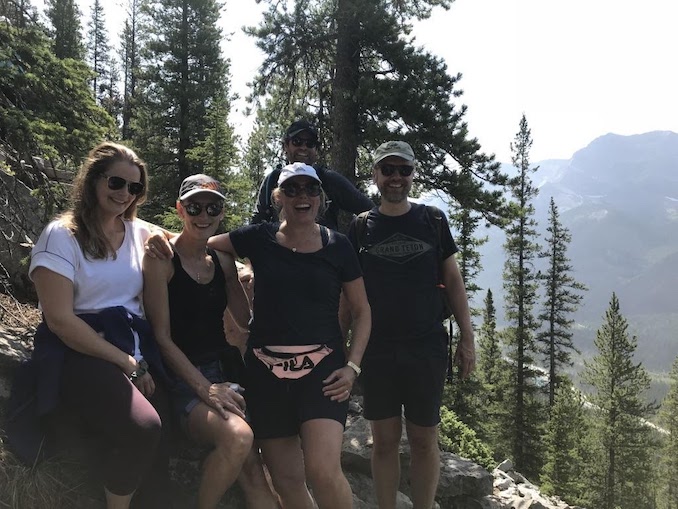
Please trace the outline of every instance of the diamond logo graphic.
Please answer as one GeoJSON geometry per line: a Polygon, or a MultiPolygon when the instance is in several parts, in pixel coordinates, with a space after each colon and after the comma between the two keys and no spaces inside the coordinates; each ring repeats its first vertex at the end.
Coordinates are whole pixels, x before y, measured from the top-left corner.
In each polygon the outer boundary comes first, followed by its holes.
{"type": "Polygon", "coordinates": [[[418,239],[400,233],[396,233],[382,242],[371,247],[367,250],[369,254],[397,263],[402,264],[406,263],[432,249],[431,245],[418,239]]]}

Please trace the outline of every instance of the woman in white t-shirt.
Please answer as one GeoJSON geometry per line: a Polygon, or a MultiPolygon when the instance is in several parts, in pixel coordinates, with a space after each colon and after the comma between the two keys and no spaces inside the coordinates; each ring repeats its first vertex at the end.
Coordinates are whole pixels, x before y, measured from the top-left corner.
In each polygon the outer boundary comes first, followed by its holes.
{"type": "Polygon", "coordinates": [[[36,335],[34,359],[38,365],[38,396],[52,390],[54,400],[43,411],[48,411],[59,403],[79,415],[87,426],[104,439],[109,448],[102,465],[106,502],[109,509],[128,508],[135,490],[151,467],[161,435],[161,419],[149,399],[154,396],[156,382],[150,372],[163,373],[147,322],[143,318],[141,294],[143,285],[142,262],[145,241],[149,234],[149,224],[136,218],[137,207],[146,199],[147,177],[145,165],[130,148],[106,141],[91,151],[75,180],[72,192],[72,207],[47,226],[33,249],[29,274],[35,285],[45,322],[36,335]]]}

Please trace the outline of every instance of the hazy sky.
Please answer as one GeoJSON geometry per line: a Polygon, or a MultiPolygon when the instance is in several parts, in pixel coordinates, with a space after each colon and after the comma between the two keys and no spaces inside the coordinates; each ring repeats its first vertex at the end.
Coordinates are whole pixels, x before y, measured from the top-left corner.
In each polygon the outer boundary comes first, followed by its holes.
{"type": "MultiPolygon", "coordinates": [[[[534,141],[530,158],[535,162],[551,158],[567,158],[597,137],[611,132],[626,135],[658,130],[678,131],[678,68],[676,64],[678,45],[678,0],[455,0],[450,10],[435,9],[432,18],[415,25],[416,44],[445,59],[450,73],[463,73],[459,86],[465,92],[460,101],[468,106],[467,120],[471,135],[478,138],[486,152],[495,153],[499,161],[510,162],[510,144],[516,134],[521,114],[526,113],[534,141]]],[[[254,76],[261,57],[252,39],[240,34],[240,26],[257,24],[263,5],[251,0],[228,0],[223,18],[226,32],[234,32],[230,41],[223,44],[224,54],[232,60],[232,87],[244,97],[247,93],[246,83],[254,76]]],[[[122,8],[111,9],[113,1],[104,2],[112,36],[119,31],[122,8]]],[[[242,134],[251,124],[251,119],[244,119],[236,112],[231,120],[242,134]]],[[[90,0],[78,0],[85,14],[89,13],[90,0]]]]}

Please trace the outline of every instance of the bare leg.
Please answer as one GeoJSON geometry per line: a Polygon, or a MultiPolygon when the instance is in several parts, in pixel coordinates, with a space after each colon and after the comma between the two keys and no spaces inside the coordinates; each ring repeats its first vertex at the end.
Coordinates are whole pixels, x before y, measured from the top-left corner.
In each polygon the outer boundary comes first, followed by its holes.
{"type": "Polygon", "coordinates": [[[106,505],[107,509],[128,509],[130,505],[133,494],[125,495],[116,495],[104,488],[105,492],[106,501],[106,505]]]}
{"type": "Polygon", "coordinates": [[[373,478],[379,509],[395,509],[396,499],[400,481],[400,469],[399,446],[402,430],[402,421],[400,416],[386,419],[374,421],[370,421],[373,437],[373,445],[371,461],[373,478]]]}
{"type": "Polygon", "coordinates": [[[264,471],[260,456],[255,444],[250,451],[242,467],[241,473],[238,479],[238,483],[244,492],[248,509],[279,509],[280,505],[278,502],[277,497],[273,492],[264,471]]]}
{"type": "Polygon", "coordinates": [[[283,509],[314,509],[314,503],[306,485],[303,456],[298,436],[282,438],[272,439],[264,439],[259,441],[265,463],[269,469],[274,487],[281,498],[283,509]]]}
{"type": "Polygon", "coordinates": [[[343,427],[341,423],[331,419],[312,419],[302,424],[301,431],[302,446],[306,468],[306,474],[320,509],[352,509],[352,494],[350,486],[341,468],[341,451],[343,436],[343,427]]]}
{"type": "Polygon", "coordinates": [[[207,405],[201,401],[191,412],[188,418],[188,428],[189,434],[196,442],[215,446],[204,461],[201,481],[198,493],[198,509],[214,509],[223,495],[239,476],[243,464],[251,449],[253,441],[253,433],[248,424],[238,416],[230,414],[227,421],[207,405]]]}
{"type": "Polygon", "coordinates": [[[410,475],[410,482],[412,495],[413,509],[430,509],[433,505],[440,474],[440,455],[438,445],[438,439],[437,426],[421,427],[406,420],[406,427],[411,454],[410,475]]]}

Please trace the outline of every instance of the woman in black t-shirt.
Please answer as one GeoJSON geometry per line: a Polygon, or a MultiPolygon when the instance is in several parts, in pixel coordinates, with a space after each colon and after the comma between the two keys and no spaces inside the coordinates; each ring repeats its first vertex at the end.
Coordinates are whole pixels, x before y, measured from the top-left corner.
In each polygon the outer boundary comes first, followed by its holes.
{"type": "Polygon", "coordinates": [[[293,163],[282,169],[272,198],[280,209],[281,222],[250,225],[211,239],[208,245],[238,257],[250,258],[254,271],[254,311],[246,354],[246,400],[256,438],[284,507],[313,508],[313,501],[305,485],[307,478],[319,507],[353,507],[350,487],[341,469],[340,455],[349,397],[369,336],[371,319],[360,266],[351,245],[346,237],[317,224],[316,220],[324,198],[320,181],[313,167],[302,163],[293,163]],[[350,308],[354,323],[350,350],[346,353],[338,319],[340,297],[350,308]]]}
{"type": "Polygon", "coordinates": [[[144,302],[146,314],[152,326],[164,359],[176,379],[172,392],[172,402],[184,430],[193,441],[215,447],[205,460],[198,495],[198,508],[215,508],[226,490],[238,479],[247,499],[248,507],[270,509],[279,507],[265,477],[258,455],[253,447],[253,433],[246,419],[246,411],[241,379],[244,366],[238,349],[228,344],[224,334],[223,316],[227,306],[238,326],[245,329],[251,313],[244,292],[239,283],[233,257],[224,253],[218,253],[206,247],[207,239],[214,234],[223,216],[224,193],[219,183],[207,175],[189,176],[182,184],[176,206],[178,214],[183,222],[182,232],[172,240],[174,259],[144,258],[144,302]]]}

